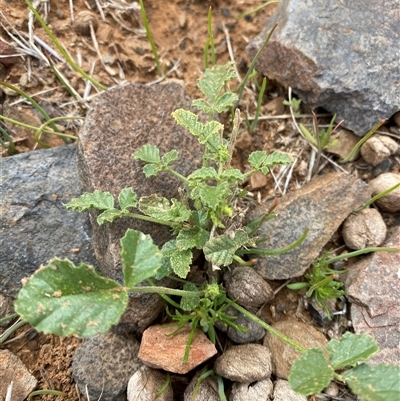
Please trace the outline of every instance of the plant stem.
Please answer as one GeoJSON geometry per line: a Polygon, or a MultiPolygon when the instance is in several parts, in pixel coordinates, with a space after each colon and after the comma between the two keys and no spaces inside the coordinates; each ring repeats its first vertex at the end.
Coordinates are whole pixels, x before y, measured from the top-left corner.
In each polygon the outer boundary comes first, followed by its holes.
{"type": "Polygon", "coordinates": [[[139,0],[141,11],[142,18],[144,27],[145,27],[147,38],[150,44],[155,61],[158,75],[161,77],[163,75],[162,72],[160,64],[157,50],[152,36],[150,30],[144,5],[143,0],[139,0]]]}
{"type": "Polygon", "coordinates": [[[165,169],[167,171],[178,178],[179,179],[186,183],[188,182],[188,179],[184,176],[172,169],[168,166],[166,166],[165,169]]]}
{"type": "Polygon", "coordinates": [[[305,352],[307,350],[306,349],[280,332],[276,330],[265,322],[239,305],[232,301],[233,302],[229,305],[231,306],[235,309],[243,314],[247,317],[260,325],[269,332],[277,337],[284,342],[301,352],[305,352]]]}
{"type": "Polygon", "coordinates": [[[354,211],[353,213],[356,213],[361,211],[362,210],[367,208],[373,203],[377,200],[393,191],[400,186],[400,183],[399,183],[378,194],[372,198],[367,202],[359,208],[354,211]]]}
{"type": "MultiPolygon", "coordinates": [[[[50,117],[42,107],[31,97],[30,96],[13,85],[10,84],[2,81],[0,81],[0,85],[8,88],[16,92],[21,96],[28,100],[32,106],[34,106],[36,109],[43,117],[46,121],[50,121],[51,119],[50,117]]],[[[49,124],[55,132],[59,132],[59,131],[54,123],[49,124]]],[[[2,116],[1,117],[7,121],[6,117],[2,116]]],[[[14,121],[13,119],[12,122],[14,121]]]]}
{"type": "Polygon", "coordinates": [[[262,46],[256,54],[252,61],[246,74],[243,80],[236,89],[240,91],[239,92],[238,99],[236,104],[238,105],[240,102],[242,98],[243,92],[246,84],[249,78],[252,73],[256,63],[259,57],[264,50],[268,44],[273,33],[278,25],[279,24],[275,24],[273,28],[271,30],[262,46]]]}
{"type": "Polygon", "coordinates": [[[344,254],[339,255],[327,260],[325,263],[327,264],[331,264],[341,260],[373,252],[399,252],[399,250],[395,248],[387,248],[373,247],[369,247],[371,248],[366,248],[352,252],[351,252],[344,254]]]}
{"type": "Polygon", "coordinates": [[[383,119],[374,126],[354,147],[348,156],[344,159],[340,160],[340,163],[346,163],[352,159],[356,153],[363,143],[367,141],[387,120],[383,119]]]}
{"type": "Polygon", "coordinates": [[[187,297],[195,296],[199,297],[204,296],[205,292],[206,291],[189,291],[167,288],[168,287],[150,286],[145,286],[141,287],[125,287],[126,290],[130,292],[141,293],[156,293],[160,295],[164,294],[182,296],[189,296],[187,297]]]}
{"type": "Polygon", "coordinates": [[[262,255],[267,256],[276,255],[288,252],[292,250],[303,243],[307,236],[309,231],[308,227],[303,233],[301,237],[287,247],[272,250],[268,250],[256,248],[246,249],[241,249],[237,250],[235,254],[238,255],[243,255],[247,254],[256,255],[262,255]]]}

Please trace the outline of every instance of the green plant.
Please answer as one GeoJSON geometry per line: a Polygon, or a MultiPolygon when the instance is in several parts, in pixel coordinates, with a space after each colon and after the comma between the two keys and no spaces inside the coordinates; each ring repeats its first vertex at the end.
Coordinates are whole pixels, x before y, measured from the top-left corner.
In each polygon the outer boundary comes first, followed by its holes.
{"type": "MultiPolygon", "coordinates": [[[[240,114],[236,109],[232,131],[228,137],[224,136],[222,124],[214,120],[214,116],[231,108],[238,98],[234,93],[224,92],[225,84],[234,77],[233,67],[230,62],[224,66],[216,66],[206,70],[198,85],[207,98],[195,100],[193,106],[208,116],[208,122],[200,122],[196,114],[182,109],[174,110],[173,115],[178,124],[188,129],[204,147],[202,166],[186,177],[182,175],[171,166],[180,156],[174,149],[161,156],[158,147],[149,144],[143,146],[133,155],[134,159],[145,163],[143,171],[147,178],[164,171],[171,173],[181,181],[180,200],[161,197],[156,195],[144,196],[139,199],[132,188],[124,188],[118,196],[119,208],[115,207],[113,194],[97,191],[85,194],[69,203],[66,208],[82,211],[95,208],[100,211],[97,220],[98,224],[106,224],[122,217],[131,217],[170,227],[174,237],[160,248],[154,244],[150,236],[129,228],[121,240],[121,256],[123,271],[123,284],[101,276],[90,266],[83,264],[76,266],[68,260],[55,259],[35,272],[24,284],[15,303],[16,312],[39,331],[61,335],[75,334],[84,338],[108,331],[110,327],[118,322],[128,303],[128,292],[157,293],[175,308],[175,313],[170,315],[178,329],[189,322],[192,338],[197,327],[208,333],[211,339],[215,341],[214,323],[219,320],[237,329],[242,330],[225,311],[229,305],[301,352],[306,350],[227,297],[222,286],[215,282],[199,285],[184,280],[191,267],[194,249],[201,250],[212,271],[228,266],[234,262],[249,264],[240,257],[247,254],[265,255],[286,252],[303,242],[307,231],[294,243],[282,249],[271,251],[257,249],[256,244],[263,240],[254,237],[257,228],[270,214],[245,226],[241,199],[247,192],[239,187],[247,177],[257,171],[267,174],[272,165],[291,163],[290,157],[283,153],[275,152],[269,155],[261,151],[252,152],[248,159],[250,171],[243,173],[231,166],[234,145],[241,121],[240,114]],[[183,282],[182,290],[155,286],[153,281],[170,275],[183,282]],[[169,295],[181,296],[181,303],[176,303],[169,295]]],[[[185,360],[190,350],[190,338],[186,350],[185,360]]]]}
{"type": "Polygon", "coordinates": [[[392,365],[379,365],[373,366],[363,363],[379,351],[376,341],[367,335],[356,335],[347,331],[339,340],[333,339],[323,348],[311,348],[307,350],[294,362],[288,379],[291,386],[296,392],[305,395],[320,393],[334,379],[347,384],[353,392],[364,401],[397,401],[400,394],[399,383],[400,367],[392,365]]]}
{"type": "Polygon", "coordinates": [[[204,49],[204,61],[205,69],[209,68],[209,55],[211,55],[211,63],[213,67],[216,63],[215,50],[215,45],[212,27],[212,9],[213,8],[209,7],[208,16],[208,21],[207,25],[208,33],[208,38],[205,44],[204,49]]]}
{"type": "Polygon", "coordinates": [[[345,295],[344,284],[337,280],[338,276],[346,272],[348,270],[335,270],[328,267],[330,265],[341,260],[373,252],[381,251],[386,252],[395,252],[398,250],[391,248],[380,248],[372,247],[343,254],[330,258],[330,252],[325,253],[321,258],[316,259],[313,265],[312,272],[304,275],[307,281],[288,284],[287,287],[293,290],[299,290],[307,288],[306,297],[313,297],[317,303],[324,311],[329,319],[331,319],[330,313],[326,303],[327,300],[333,299],[337,299],[343,295],[345,295]]]}
{"type": "Polygon", "coordinates": [[[162,76],[162,71],[156,46],[155,45],[149,26],[143,0],[139,0],[140,8],[144,27],[146,32],[147,38],[151,47],[153,55],[155,60],[157,71],[159,76],[162,76]]]}

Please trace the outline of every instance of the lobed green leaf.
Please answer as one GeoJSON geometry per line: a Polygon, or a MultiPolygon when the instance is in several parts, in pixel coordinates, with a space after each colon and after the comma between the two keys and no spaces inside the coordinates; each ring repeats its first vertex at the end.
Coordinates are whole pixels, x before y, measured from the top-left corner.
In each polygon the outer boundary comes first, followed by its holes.
{"type": "Polygon", "coordinates": [[[299,359],[295,360],[292,366],[290,374],[288,378],[289,383],[292,389],[298,393],[306,396],[321,392],[324,388],[328,386],[331,381],[334,377],[334,370],[325,357],[323,349],[317,348],[309,348],[300,357],[299,359]]]}
{"type": "Polygon", "coordinates": [[[188,130],[196,137],[201,144],[205,144],[209,147],[214,151],[216,151],[220,148],[221,142],[220,132],[224,129],[222,124],[216,121],[211,121],[205,124],[198,121],[198,116],[192,112],[182,109],[176,109],[172,114],[177,123],[182,126],[188,130]]]}
{"type": "Polygon", "coordinates": [[[125,216],[129,215],[130,212],[127,210],[121,210],[113,208],[112,209],[106,210],[100,214],[97,218],[97,222],[100,226],[107,222],[113,222],[115,219],[124,217],[125,216]]]}
{"type": "Polygon", "coordinates": [[[380,365],[370,366],[365,364],[361,364],[342,373],[342,374],[351,390],[364,401],[398,401],[400,398],[400,366],[390,365],[380,365]]]}
{"type": "Polygon", "coordinates": [[[161,165],[153,164],[148,164],[143,167],[143,172],[146,178],[157,175],[157,174],[163,170],[163,168],[161,165]]]}
{"type": "Polygon", "coordinates": [[[177,275],[182,278],[186,278],[187,274],[189,271],[191,266],[192,260],[193,255],[190,249],[186,249],[182,250],[178,249],[176,244],[176,240],[171,240],[164,244],[161,251],[164,257],[169,257],[172,270],[177,275]]]}
{"type": "Polygon", "coordinates": [[[237,95],[231,92],[226,92],[217,99],[214,105],[214,109],[216,113],[221,113],[227,110],[228,110],[229,107],[233,107],[233,106],[238,99],[237,95]]]}
{"type": "Polygon", "coordinates": [[[179,152],[176,150],[174,149],[170,151],[163,155],[161,159],[164,166],[167,166],[178,159],[179,157],[179,152]]]}
{"type": "Polygon", "coordinates": [[[137,206],[137,195],[133,190],[132,188],[124,188],[120,193],[118,198],[119,204],[121,209],[136,208],[137,206]]]}
{"type": "Polygon", "coordinates": [[[133,287],[143,281],[156,275],[157,271],[162,266],[162,255],[160,250],[153,242],[150,236],[136,230],[128,229],[125,234],[120,240],[122,249],[121,254],[124,278],[124,283],[126,287],[133,287]]]}
{"type": "Polygon", "coordinates": [[[85,211],[94,208],[94,209],[103,210],[112,209],[114,206],[114,197],[108,192],[103,192],[96,190],[92,193],[84,193],[79,197],[71,200],[66,206],[67,209],[71,209],[81,211],[85,211]]]}
{"type": "Polygon", "coordinates": [[[211,68],[204,71],[204,73],[198,83],[198,88],[202,91],[204,95],[214,103],[216,102],[222,90],[224,89],[225,83],[231,80],[236,77],[236,75],[232,61],[224,65],[216,65],[211,68]]]}
{"type": "Polygon", "coordinates": [[[221,178],[229,181],[235,181],[240,182],[244,181],[245,177],[245,175],[239,170],[234,168],[231,168],[224,170],[221,176],[221,178]]]}
{"type": "Polygon", "coordinates": [[[199,181],[201,182],[207,180],[218,180],[218,174],[215,169],[216,168],[210,167],[204,167],[197,170],[190,174],[187,178],[190,184],[194,182],[199,181]]]}
{"type": "Polygon", "coordinates": [[[207,230],[197,226],[193,227],[181,229],[177,237],[176,241],[176,245],[178,249],[182,250],[195,248],[202,249],[209,238],[210,234],[207,230]]]}
{"type": "Polygon", "coordinates": [[[178,223],[183,222],[189,220],[191,215],[191,211],[181,202],[175,199],[171,199],[171,203],[167,198],[156,196],[158,195],[153,195],[140,198],[139,203],[139,210],[144,214],[163,221],[174,222],[178,223]]]}
{"type": "Polygon", "coordinates": [[[158,147],[153,145],[143,145],[139,150],[135,152],[132,156],[133,159],[143,161],[149,163],[160,164],[161,162],[159,151],[158,147]]]}
{"type": "Polygon", "coordinates": [[[356,366],[359,362],[367,360],[373,355],[379,351],[378,343],[371,337],[365,334],[361,334],[357,335],[347,331],[339,340],[335,339],[331,339],[327,345],[326,349],[330,355],[331,363],[335,370],[344,368],[350,366],[356,366]]]}
{"type": "Polygon", "coordinates": [[[255,170],[260,171],[264,174],[268,173],[270,167],[274,165],[281,165],[293,163],[291,159],[287,154],[279,152],[274,152],[269,155],[264,151],[256,151],[251,153],[248,159],[250,166],[255,170]]]}
{"type": "Polygon", "coordinates": [[[117,324],[128,303],[128,294],[117,282],[100,276],[91,266],[84,264],[76,266],[70,260],[53,259],[48,265],[43,266],[30,277],[20,291],[15,304],[15,308],[20,317],[28,322],[38,331],[65,336],[73,334],[80,337],[88,337],[107,332],[113,325],[117,324]]]}
{"type": "Polygon", "coordinates": [[[193,198],[199,198],[204,205],[214,210],[222,203],[223,203],[228,196],[232,193],[227,182],[222,183],[215,186],[211,186],[204,183],[200,185],[193,189],[192,194],[193,198]]]}
{"type": "Polygon", "coordinates": [[[221,266],[227,266],[232,263],[235,252],[242,246],[246,244],[250,241],[248,236],[246,232],[242,230],[238,230],[230,235],[229,234],[225,234],[215,237],[211,239],[205,244],[203,249],[206,260],[207,260],[216,265],[221,266]]]}

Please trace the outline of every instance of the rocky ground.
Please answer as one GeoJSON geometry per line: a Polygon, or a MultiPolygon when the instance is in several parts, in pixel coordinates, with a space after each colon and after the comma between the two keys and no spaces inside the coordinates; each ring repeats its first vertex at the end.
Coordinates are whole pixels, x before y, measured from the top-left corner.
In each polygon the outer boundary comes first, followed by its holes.
{"type": "MultiPolygon", "coordinates": [[[[290,215],[290,228],[280,237],[284,244],[290,241],[289,233],[296,238],[304,226],[303,215],[320,224],[310,247],[294,257],[305,270],[321,250],[335,249],[338,254],[347,250],[340,225],[346,216],[370,197],[360,180],[368,183],[382,172],[391,172],[396,179],[399,173],[398,136],[380,136],[394,140],[388,145],[386,138],[377,145],[381,152],[364,150],[364,154],[343,166],[338,167],[323,158],[318,164],[311,164],[311,150],[309,144],[298,132],[287,107],[281,103],[288,98],[287,89],[271,80],[263,99],[260,120],[254,132],[244,130],[238,141],[234,159],[235,165],[243,170],[249,151],[261,149],[268,151],[279,150],[287,152],[296,160],[291,170],[274,169],[270,175],[254,175],[248,183],[257,201],[266,205],[277,196],[289,195],[281,206],[283,219],[293,203],[300,204],[297,216],[290,215]],[[321,179],[308,184],[312,175],[322,175],[321,179]]],[[[144,96],[130,94],[130,89],[117,89],[130,82],[151,83],[159,80],[150,47],[141,24],[140,13],[135,5],[108,1],[102,15],[94,2],[87,4],[74,1],[72,15],[67,1],[54,4],[43,3],[41,10],[53,32],[75,60],[79,60],[83,69],[108,88],[114,87],[115,103],[126,92],[125,110],[93,122],[109,129],[108,133],[100,130],[102,147],[107,158],[117,145],[111,134],[129,128],[129,98],[143,100],[148,95],[145,104],[131,104],[151,123],[161,124],[166,105],[177,101],[169,92],[162,97],[152,85],[144,96]],[[89,20],[95,30],[91,36],[89,20]]],[[[160,55],[162,68],[167,74],[165,81],[182,84],[187,95],[193,99],[200,96],[196,84],[203,68],[203,49],[207,36],[207,12],[211,5],[213,12],[213,28],[218,64],[233,59],[242,79],[250,66],[245,50],[247,43],[262,30],[275,9],[273,4],[246,18],[236,18],[259,5],[257,1],[192,1],[186,0],[165,2],[157,0],[145,5],[152,33],[160,55]]],[[[370,332],[374,322],[367,320],[379,317],[379,326],[395,325],[393,309],[385,320],[385,313],[379,310],[380,306],[371,304],[375,293],[391,293],[396,279],[393,269],[398,262],[377,256],[368,264],[368,274],[363,275],[358,264],[356,277],[363,282],[356,286],[354,277],[348,276],[348,287],[353,286],[351,299],[359,304],[353,317],[347,314],[326,325],[321,325],[310,315],[301,293],[288,290],[284,285],[287,279],[302,273],[280,269],[281,275],[266,272],[267,266],[259,267],[275,296],[268,304],[258,308],[258,315],[270,323],[283,325],[289,321],[289,331],[293,329],[293,318],[303,325],[295,331],[307,338],[308,330],[320,332],[329,339],[340,335],[351,327],[352,318],[356,329],[370,332]],[[373,265],[388,266],[385,274],[374,276],[373,265]],[[370,305],[369,318],[361,305],[370,305]],[[359,294],[359,285],[369,289],[359,294]],[[383,283],[378,291],[375,286],[377,281],[383,283]]],[[[46,60],[53,45],[42,28],[35,23],[36,48],[27,42],[26,49],[30,54],[0,65],[0,80],[18,87],[36,99],[51,117],[69,116],[81,118],[61,122],[59,127],[64,133],[77,136],[92,102],[100,91],[90,86],[64,62],[52,56],[56,66],[68,79],[80,103],[60,86],[46,60]]],[[[37,380],[36,389],[56,389],[68,394],[66,398],[42,395],[43,400],[82,400],[71,372],[72,359],[81,340],[71,337],[63,338],[37,333],[26,325],[17,330],[14,336],[0,347],[16,354],[37,380]]],[[[9,57],[10,51],[3,43],[15,43],[16,38],[26,38],[28,22],[27,7],[23,1],[2,2],[0,17],[0,54],[9,57]]],[[[43,123],[35,110],[7,87],[3,87],[1,115],[36,126],[43,123]]],[[[39,146],[31,130],[6,123],[19,153],[27,153],[46,147],[61,147],[65,142],[54,136],[43,135],[39,146]]],[[[399,213],[395,205],[391,211],[384,206],[379,208],[388,229],[380,242],[399,247],[399,213]]],[[[254,116],[261,78],[259,74],[247,87],[240,107],[243,113],[254,116]]],[[[137,341],[119,346],[120,337],[113,334],[103,341],[111,348],[100,357],[109,360],[124,347],[137,351],[137,341]]],[[[78,172],[73,149],[64,170],[70,172],[68,180],[78,182],[78,172]]],[[[176,394],[182,394],[193,373],[174,378],[176,394]]],[[[312,119],[309,108],[302,105],[299,121],[310,128],[312,119]]],[[[338,387],[335,397],[348,400],[356,400],[345,387],[338,387]]],[[[113,165],[96,167],[99,177],[113,174],[113,165]]],[[[319,123],[322,128],[330,121],[331,116],[319,108],[319,123]]],[[[381,129],[382,134],[390,134],[390,128],[400,127],[399,121],[394,119],[381,129]]],[[[23,166],[12,168],[15,177],[7,179],[17,184],[11,191],[21,190],[16,177],[23,166]]],[[[11,311],[10,298],[4,298],[0,317],[11,311]]],[[[250,347],[245,352],[264,363],[262,353],[250,347]]],[[[386,300],[399,307],[399,294],[394,294],[386,300]]],[[[29,172],[40,160],[23,161],[29,172]]],[[[374,219],[363,231],[368,233],[379,224],[374,219]]],[[[310,399],[331,400],[330,395],[326,393],[310,399]]],[[[342,141],[343,148],[335,153],[346,153],[351,146],[342,141]]],[[[5,294],[16,295],[7,280],[5,294]]],[[[119,150],[129,145],[121,134],[119,150]]],[[[386,357],[399,351],[388,347],[385,352],[386,357]]],[[[51,157],[66,157],[62,148],[51,157]]],[[[341,136],[355,140],[350,133],[342,130],[341,136]]],[[[93,352],[93,344],[89,341],[86,347],[89,354],[93,352]]],[[[10,157],[12,152],[3,149],[3,158],[10,157]]],[[[186,162],[189,169],[193,162],[188,155],[186,162]]],[[[337,154],[327,154],[334,161],[338,160],[337,154]]],[[[367,245],[375,240],[363,236],[367,245]]],[[[86,147],[95,139],[86,137],[86,147]]],[[[5,273],[2,269],[0,277],[6,283],[5,273]]],[[[344,306],[337,304],[333,310],[339,310],[344,306]]],[[[46,246],[45,237],[41,243],[41,249],[46,246]]],[[[262,336],[253,341],[260,344],[262,336]]],[[[84,374],[80,381],[89,380],[84,374]]],[[[110,365],[110,371],[117,369],[110,365]]]]}

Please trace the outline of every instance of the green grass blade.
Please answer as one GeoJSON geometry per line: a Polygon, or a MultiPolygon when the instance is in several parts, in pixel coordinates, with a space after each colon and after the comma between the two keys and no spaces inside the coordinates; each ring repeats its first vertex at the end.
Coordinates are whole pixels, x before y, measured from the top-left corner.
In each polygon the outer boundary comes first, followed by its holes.
{"type": "Polygon", "coordinates": [[[156,47],[152,36],[150,30],[146,13],[145,8],[143,2],[143,0],[139,0],[141,10],[141,14],[147,37],[148,40],[152,50],[153,55],[155,59],[156,66],[158,75],[161,77],[163,75],[162,72],[159,60],[158,52],[156,47]]]}
{"type": "Polygon", "coordinates": [[[264,50],[268,44],[274,32],[278,25],[277,23],[276,23],[268,35],[264,43],[258,51],[253,59],[247,72],[243,80],[238,86],[236,90],[240,91],[239,92],[237,104],[239,104],[242,98],[245,86],[255,67],[255,65],[259,57],[264,50]]]}

